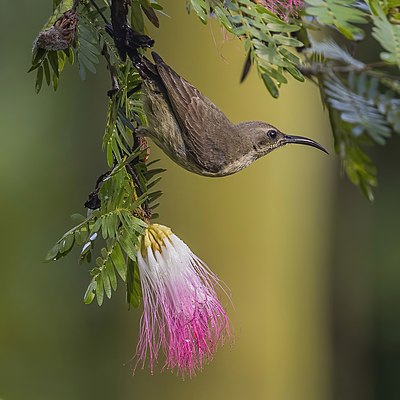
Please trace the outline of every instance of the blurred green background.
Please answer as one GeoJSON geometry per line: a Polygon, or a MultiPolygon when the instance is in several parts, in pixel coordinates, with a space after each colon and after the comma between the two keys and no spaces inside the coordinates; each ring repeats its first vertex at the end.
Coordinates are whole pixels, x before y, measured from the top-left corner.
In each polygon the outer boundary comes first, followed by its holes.
{"type": "Polygon", "coordinates": [[[199,177],[177,168],[153,146],[153,155],[162,157],[162,166],[168,168],[161,183],[163,191],[160,222],[169,225],[231,288],[235,308],[228,309],[237,335],[235,343],[220,350],[211,364],[195,378],[184,381],[169,373],[151,375],[146,369],[132,376],[128,361],[135,351],[140,311],[127,311],[123,290],[101,307],[83,305],[82,297],[89,280],[86,266],[77,265],[77,253],[53,264],[42,264],[43,255],[71,224],[69,217],[73,212],[84,212],[83,203],[99,175],[107,169],[101,147],[109,79],[103,68],[82,83],[75,68],[67,67],[57,93],[45,89],[39,96],[34,94],[34,75],[28,75],[32,42],[50,12],[52,1],[24,1],[0,0],[0,74],[1,82],[0,103],[2,138],[0,147],[1,217],[0,363],[0,400],[163,399],[375,400],[400,398],[400,231],[399,139],[375,154],[380,172],[380,186],[373,206],[342,177],[333,149],[332,135],[315,86],[290,82],[277,102],[269,96],[254,71],[243,85],[237,83],[244,59],[242,45],[223,37],[217,25],[204,25],[185,13],[184,1],[163,2],[170,18],[162,17],[160,31],[154,33],[157,51],[178,71],[221,107],[234,122],[254,119],[265,120],[290,133],[305,135],[321,142],[332,153],[329,157],[312,149],[293,146],[269,155],[237,175],[217,180],[199,177]]]}

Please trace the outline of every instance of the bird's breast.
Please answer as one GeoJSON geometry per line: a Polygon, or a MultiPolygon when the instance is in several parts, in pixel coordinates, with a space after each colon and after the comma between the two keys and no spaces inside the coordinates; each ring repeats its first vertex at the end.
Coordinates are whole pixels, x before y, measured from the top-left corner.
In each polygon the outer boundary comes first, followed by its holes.
{"type": "Polygon", "coordinates": [[[231,175],[242,170],[255,161],[255,158],[253,154],[249,153],[236,158],[225,165],[223,169],[221,171],[221,175],[219,176],[224,176],[231,175]]]}

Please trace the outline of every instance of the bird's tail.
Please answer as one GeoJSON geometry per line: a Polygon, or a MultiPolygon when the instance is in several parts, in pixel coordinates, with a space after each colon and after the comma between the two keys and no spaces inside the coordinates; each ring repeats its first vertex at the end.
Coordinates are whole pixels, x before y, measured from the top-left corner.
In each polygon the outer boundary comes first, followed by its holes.
{"type": "Polygon", "coordinates": [[[139,73],[143,80],[156,80],[158,81],[160,79],[157,70],[156,66],[146,57],[137,53],[137,57],[130,57],[132,61],[139,73]]]}
{"type": "Polygon", "coordinates": [[[156,65],[159,64],[165,63],[164,62],[164,61],[160,55],[154,51],[151,52],[151,53],[154,61],[156,65]]]}
{"type": "Polygon", "coordinates": [[[139,73],[143,80],[149,80],[154,82],[163,87],[162,81],[159,75],[157,68],[157,64],[163,63],[163,59],[154,51],[151,53],[154,61],[154,63],[152,62],[146,57],[137,52],[130,54],[128,53],[132,61],[139,73]]]}

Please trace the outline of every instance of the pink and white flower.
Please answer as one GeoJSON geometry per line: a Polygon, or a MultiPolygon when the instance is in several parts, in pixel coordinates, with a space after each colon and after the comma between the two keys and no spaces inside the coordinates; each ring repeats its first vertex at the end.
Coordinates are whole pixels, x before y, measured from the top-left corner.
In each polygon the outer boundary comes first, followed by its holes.
{"type": "Polygon", "coordinates": [[[230,335],[229,321],[227,315],[216,294],[216,290],[221,288],[220,281],[202,261],[168,228],[161,225],[154,224],[149,226],[142,240],[142,247],[138,254],[138,263],[142,290],[144,311],[141,319],[140,336],[136,352],[136,367],[139,363],[143,369],[147,363],[153,373],[160,351],[165,355],[165,363],[163,369],[169,369],[177,372],[183,376],[187,375],[192,376],[203,367],[204,363],[211,360],[216,351],[219,344],[223,344],[230,335]]]}

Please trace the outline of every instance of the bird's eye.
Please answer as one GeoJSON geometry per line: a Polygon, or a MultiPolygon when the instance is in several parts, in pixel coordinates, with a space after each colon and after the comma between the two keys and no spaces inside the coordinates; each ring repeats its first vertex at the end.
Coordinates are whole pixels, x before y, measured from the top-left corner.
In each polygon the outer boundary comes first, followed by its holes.
{"type": "Polygon", "coordinates": [[[273,129],[268,131],[268,135],[270,139],[275,139],[277,137],[278,133],[276,130],[273,129]]]}

